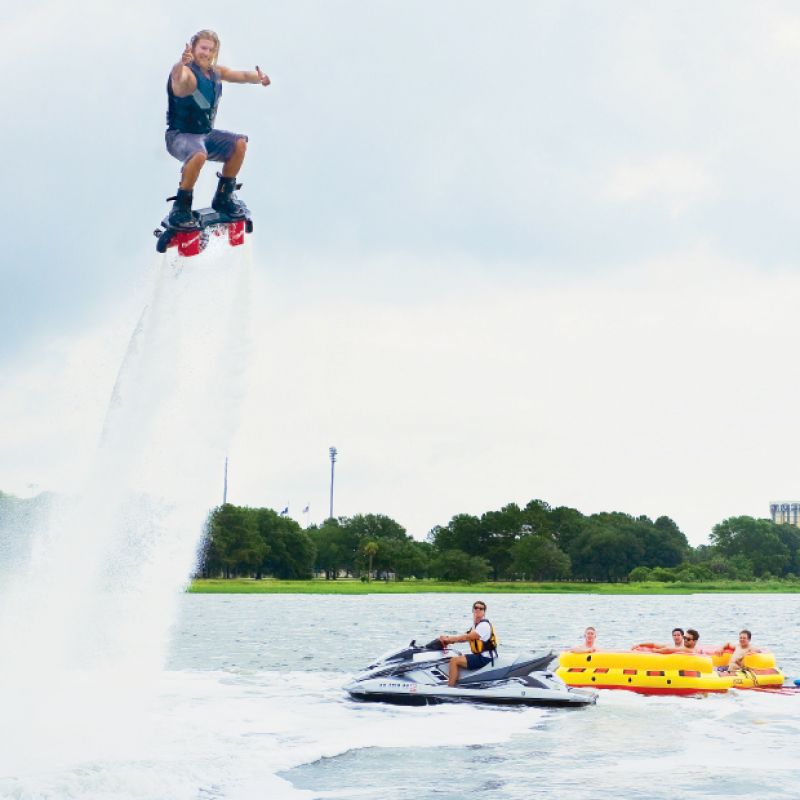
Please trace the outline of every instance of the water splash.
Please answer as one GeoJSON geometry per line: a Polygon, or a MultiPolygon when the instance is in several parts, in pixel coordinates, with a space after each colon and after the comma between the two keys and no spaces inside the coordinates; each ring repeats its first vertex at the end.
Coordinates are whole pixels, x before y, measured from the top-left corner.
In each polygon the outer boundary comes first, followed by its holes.
{"type": "Polygon", "coordinates": [[[84,490],[53,509],[48,526],[32,533],[28,563],[5,588],[0,603],[0,636],[11,645],[2,672],[20,675],[42,668],[52,670],[161,668],[178,596],[193,570],[207,512],[221,500],[222,471],[226,450],[238,420],[246,362],[251,261],[249,243],[235,249],[213,239],[202,255],[184,260],[171,253],[159,257],[148,302],[132,336],[113,390],[94,464],[84,490]]]}

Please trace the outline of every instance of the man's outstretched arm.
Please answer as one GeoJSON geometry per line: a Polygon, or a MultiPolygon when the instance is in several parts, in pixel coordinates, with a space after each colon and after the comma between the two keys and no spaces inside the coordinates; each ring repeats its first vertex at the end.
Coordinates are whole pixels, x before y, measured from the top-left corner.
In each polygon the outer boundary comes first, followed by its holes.
{"type": "Polygon", "coordinates": [[[217,66],[221,79],[233,83],[239,83],[260,84],[267,87],[271,82],[268,76],[262,72],[257,65],[254,71],[233,70],[227,67],[217,66]]]}

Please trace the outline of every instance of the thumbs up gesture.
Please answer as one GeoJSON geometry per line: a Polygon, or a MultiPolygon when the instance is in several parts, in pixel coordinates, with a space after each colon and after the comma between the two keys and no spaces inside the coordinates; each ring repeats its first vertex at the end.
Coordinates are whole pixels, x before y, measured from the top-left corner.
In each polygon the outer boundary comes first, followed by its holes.
{"type": "Polygon", "coordinates": [[[263,86],[268,86],[271,82],[268,76],[261,71],[259,66],[257,65],[254,67],[258,77],[258,82],[263,86]]]}

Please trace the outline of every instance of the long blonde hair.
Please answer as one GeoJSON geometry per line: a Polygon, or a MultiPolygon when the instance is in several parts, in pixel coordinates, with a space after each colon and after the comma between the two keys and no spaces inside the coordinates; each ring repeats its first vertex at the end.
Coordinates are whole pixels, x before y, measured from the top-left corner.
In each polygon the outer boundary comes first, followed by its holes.
{"type": "Polygon", "coordinates": [[[212,67],[216,67],[220,46],[220,41],[218,35],[214,31],[207,29],[199,31],[193,35],[190,41],[192,49],[193,51],[197,42],[202,39],[206,39],[214,42],[215,48],[211,60],[212,67]]]}

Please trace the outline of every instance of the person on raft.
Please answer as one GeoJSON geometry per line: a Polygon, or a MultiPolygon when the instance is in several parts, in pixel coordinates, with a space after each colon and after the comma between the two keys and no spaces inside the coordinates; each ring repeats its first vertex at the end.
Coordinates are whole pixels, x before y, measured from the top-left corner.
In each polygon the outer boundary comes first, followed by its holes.
{"type": "MultiPolygon", "coordinates": [[[[666,648],[670,648],[670,645],[648,642],[636,644],[631,649],[635,651],[649,651],[653,652],[666,648]]],[[[673,648],[682,648],[684,645],[684,629],[677,627],[672,630],[673,648]]]]}
{"type": "Polygon", "coordinates": [[[221,42],[216,33],[210,30],[201,30],[187,43],[180,59],[172,68],[167,83],[168,99],[166,141],[167,152],[183,164],[178,192],[168,218],[169,226],[191,228],[195,224],[191,209],[194,187],[205,162],[209,160],[223,163],[216,192],[211,204],[213,209],[234,219],[245,217],[245,209],[235,196],[236,179],[244,159],[248,140],[247,136],[213,128],[222,89],[221,82],[260,84],[266,88],[271,80],[256,66],[254,71],[235,70],[216,64],[221,42]]]}
{"type": "Polygon", "coordinates": [[[590,653],[596,651],[595,642],[596,644],[596,629],[592,626],[588,626],[584,632],[584,639],[583,644],[572,648],[570,652],[577,653],[590,653]]]}
{"type": "Polygon", "coordinates": [[[758,649],[751,647],[751,639],[752,635],[749,630],[743,629],[739,634],[739,638],[738,643],[735,647],[729,643],[727,643],[713,653],[719,656],[728,651],[732,651],[727,665],[719,668],[719,671],[734,671],[744,669],[744,659],[748,654],[760,652],[758,649]]]}
{"type": "Polygon", "coordinates": [[[674,646],[666,645],[658,645],[651,643],[645,643],[635,646],[632,650],[643,650],[649,652],[663,654],[686,653],[698,654],[696,647],[699,637],[697,630],[690,628],[686,629],[685,634],[679,627],[672,630],[674,646]]]}
{"type": "Polygon", "coordinates": [[[699,639],[699,632],[695,629],[687,628],[683,636],[683,643],[681,646],[665,647],[653,650],[653,652],[666,654],[677,653],[697,653],[696,646],[699,639]]]}
{"type": "Polygon", "coordinates": [[[473,605],[473,626],[464,634],[453,636],[444,634],[438,637],[443,647],[453,643],[464,642],[469,642],[471,652],[466,655],[461,654],[450,658],[448,666],[448,685],[452,687],[456,685],[460,667],[466,667],[471,670],[479,669],[492,662],[497,655],[497,638],[494,627],[485,616],[486,610],[486,603],[480,600],[476,600],[473,605]]]}

